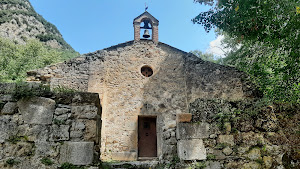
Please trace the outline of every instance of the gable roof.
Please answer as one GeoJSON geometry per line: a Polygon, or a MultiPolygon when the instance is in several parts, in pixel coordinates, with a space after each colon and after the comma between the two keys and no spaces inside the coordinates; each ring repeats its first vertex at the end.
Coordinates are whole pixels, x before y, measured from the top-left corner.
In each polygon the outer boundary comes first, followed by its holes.
{"type": "Polygon", "coordinates": [[[139,16],[135,18],[133,22],[136,23],[136,22],[140,22],[143,20],[141,19],[148,18],[154,23],[158,24],[159,22],[156,18],[152,16],[149,12],[146,11],[140,15],[139,16]]]}

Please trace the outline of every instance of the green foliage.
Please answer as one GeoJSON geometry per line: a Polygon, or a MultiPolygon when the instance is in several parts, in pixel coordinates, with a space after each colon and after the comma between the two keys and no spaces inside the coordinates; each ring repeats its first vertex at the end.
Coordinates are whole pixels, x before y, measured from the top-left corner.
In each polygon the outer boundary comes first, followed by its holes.
{"type": "Polygon", "coordinates": [[[167,168],[175,168],[176,164],[180,162],[180,160],[178,156],[173,156],[172,160],[170,162],[167,166],[169,167],[167,168]]]}
{"type": "Polygon", "coordinates": [[[224,125],[226,122],[230,122],[230,121],[232,117],[232,113],[218,113],[214,118],[217,122],[217,127],[218,125],[219,129],[223,130],[224,129],[224,125]]]}
{"type": "Polygon", "coordinates": [[[256,159],[255,162],[260,163],[258,164],[263,165],[264,163],[265,162],[261,159],[256,159]]]}
{"type": "Polygon", "coordinates": [[[202,162],[194,162],[190,165],[189,169],[203,169],[207,166],[206,165],[204,161],[202,162]]]}
{"type": "Polygon", "coordinates": [[[217,157],[213,154],[207,154],[207,160],[215,160],[216,158],[217,157]]]}
{"type": "Polygon", "coordinates": [[[53,34],[38,34],[40,35],[36,35],[36,39],[37,38],[42,42],[46,42],[51,40],[55,40],[60,44],[65,47],[67,47],[67,49],[72,49],[72,47],[60,36],[53,34]]]}
{"type": "Polygon", "coordinates": [[[60,85],[60,86],[53,88],[53,92],[58,94],[61,93],[66,93],[73,94],[79,91],[76,91],[78,90],[73,89],[63,86],[60,85]]]}
{"type": "Polygon", "coordinates": [[[212,55],[214,54],[204,53],[198,50],[194,50],[189,53],[191,53],[195,55],[203,60],[212,62],[220,64],[222,63],[222,59],[223,58],[219,57],[212,55]]]}
{"type": "Polygon", "coordinates": [[[226,148],[227,146],[228,145],[224,143],[220,143],[215,146],[216,149],[221,149],[219,150],[226,148]]]}
{"type": "Polygon", "coordinates": [[[180,163],[180,158],[177,156],[173,156],[172,160],[167,163],[161,163],[154,168],[161,169],[166,169],[177,168],[176,165],[176,164],[180,163]]]}
{"type": "Polygon", "coordinates": [[[20,82],[16,82],[16,88],[13,92],[13,98],[18,100],[24,98],[28,98],[32,97],[37,96],[49,95],[51,92],[50,93],[50,88],[49,86],[41,85],[33,87],[30,83],[20,82]]]}
{"type": "Polygon", "coordinates": [[[47,47],[43,44],[37,40],[30,40],[24,45],[16,44],[9,40],[8,39],[0,38],[0,82],[4,82],[21,81],[25,79],[27,71],[39,68],[44,67],[51,64],[63,61],[70,58],[74,57],[78,54],[69,50],[63,50],[51,49],[47,47]]]}
{"type": "Polygon", "coordinates": [[[12,135],[13,136],[9,136],[9,138],[5,141],[7,141],[13,144],[17,144],[16,143],[21,141],[22,140],[22,136],[12,135]]]}
{"type": "Polygon", "coordinates": [[[6,103],[4,103],[4,102],[0,100],[0,110],[3,108],[6,103]]]}
{"type": "Polygon", "coordinates": [[[47,165],[45,166],[49,166],[55,163],[50,159],[46,157],[45,157],[40,160],[42,164],[47,165]]]}
{"type": "MultiPolygon", "coordinates": [[[[203,12],[194,18],[193,22],[203,25],[207,32],[214,28],[218,28],[222,34],[226,35],[224,43],[230,46],[238,45],[241,47],[228,54],[225,63],[236,67],[248,73],[256,85],[259,86],[267,98],[273,101],[287,102],[300,102],[300,59],[299,55],[300,41],[299,37],[300,17],[300,4],[299,0],[281,0],[283,1],[273,0],[264,1],[258,0],[219,0],[218,2],[212,3],[205,3],[213,6],[209,11],[203,12]]],[[[211,2],[211,0],[194,0],[200,3],[211,2]]]]}
{"type": "Polygon", "coordinates": [[[16,135],[13,135],[9,136],[9,137],[6,141],[13,144],[17,144],[18,142],[22,141],[22,140],[27,142],[28,140],[28,136],[20,136],[16,135]]]}
{"type": "Polygon", "coordinates": [[[15,99],[19,99],[32,97],[36,95],[34,90],[33,90],[29,87],[27,83],[19,82],[16,83],[16,88],[13,94],[13,96],[15,99]]]}
{"type": "Polygon", "coordinates": [[[98,165],[99,167],[99,169],[112,169],[112,168],[109,163],[102,162],[98,165]]]}
{"type": "Polygon", "coordinates": [[[70,163],[63,163],[60,167],[60,169],[84,169],[84,167],[80,166],[76,166],[70,163]]]}
{"type": "Polygon", "coordinates": [[[15,165],[20,163],[20,162],[12,158],[9,158],[11,159],[6,160],[6,164],[10,165],[11,166],[15,165]]]}
{"type": "Polygon", "coordinates": [[[67,123],[65,121],[56,119],[53,119],[53,123],[57,125],[65,125],[67,123]]]}

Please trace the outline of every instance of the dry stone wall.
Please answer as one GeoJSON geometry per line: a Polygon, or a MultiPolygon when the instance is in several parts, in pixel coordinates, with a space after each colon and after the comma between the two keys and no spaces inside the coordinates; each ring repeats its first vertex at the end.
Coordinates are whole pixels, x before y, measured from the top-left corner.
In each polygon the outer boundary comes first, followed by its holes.
{"type": "Polygon", "coordinates": [[[206,169],[235,168],[243,169],[256,168],[258,169],[263,168],[300,168],[300,163],[299,152],[300,142],[297,126],[300,118],[299,105],[294,107],[287,104],[274,104],[266,103],[260,100],[227,101],[222,99],[203,99],[201,98],[192,103],[189,110],[192,114],[192,121],[189,123],[181,123],[177,125],[177,136],[179,140],[178,149],[178,154],[181,159],[185,159],[192,160],[196,158],[204,160],[200,162],[206,169]],[[197,154],[193,152],[198,149],[197,154]],[[288,123],[286,118],[290,119],[288,123]]]}
{"type": "Polygon", "coordinates": [[[76,165],[91,165],[99,159],[100,146],[99,142],[100,138],[101,122],[101,108],[98,94],[92,93],[80,93],[76,92],[68,93],[61,92],[57,93],[50,92],[38,84],[31,84],[15,84],[0,84],[0,168],[36,169],[47,168],[56,168],[65,163],[70,163],[76,165]],[[43,92],[33,93],[39,90],[43,92]]]}

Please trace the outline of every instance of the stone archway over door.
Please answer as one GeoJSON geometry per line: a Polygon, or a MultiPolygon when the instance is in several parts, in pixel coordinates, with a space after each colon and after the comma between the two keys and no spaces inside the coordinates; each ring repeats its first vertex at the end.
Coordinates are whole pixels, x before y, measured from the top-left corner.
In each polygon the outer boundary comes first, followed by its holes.
{"type": "Polygon", "coordinates": [[[149,117],[139,116],[138,121],[138,157],[157,157],[157,143],[156,124],[156,117],[149,117]]]}

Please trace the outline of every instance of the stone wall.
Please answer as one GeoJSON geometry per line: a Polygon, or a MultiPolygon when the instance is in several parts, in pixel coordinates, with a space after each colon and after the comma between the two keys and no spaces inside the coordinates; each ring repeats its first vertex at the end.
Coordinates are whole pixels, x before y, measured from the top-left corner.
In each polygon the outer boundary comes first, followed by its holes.
{"type": "Polygon", "coordinates": [[[251,169],[268,168],[300,168],[300,159],[299,152],[300,144],[298,123],[300,119],[299,105],[294,107],[287,104],[274,104],[266,103],[260,100],[227,101],[222,99],[197,99],[190,105],[190,111],[192,114],[192,121],[189,123],[180,123],[177,127],[177,138],[179,139],[178,152],[180,159],[185,160],[203,159],[197,164],[201,163],[206,169],[233,168],[251,169]]]}
{"type": "Polygon", "coordinates": [[[101,123],[101,108],[98,94],[92,93],[66,92],[62,91],[54,93],[47,90],[47,87],[32,83],[27,84],[0,84],[0,168],[36,169],[47,168],[56,168],[65,163],[70,163],[76,165],[83,165],[87,166],[92,164],[99,159],[100,145],[99,146],[101,123]]]}
{"type": "Polygon", "coordinates": [[[221,65],[206,61],[200,59],[193,55],[188,55],[185,60],[187,91],[187,99],[190,104],[199,98],[210,99],[218,98],[228,100],[241,100],[247,98],[252,98],[259,97],[260,95],[253,85],[247,80],[247,76],[242,72],[232,67],[221,65]]]}

